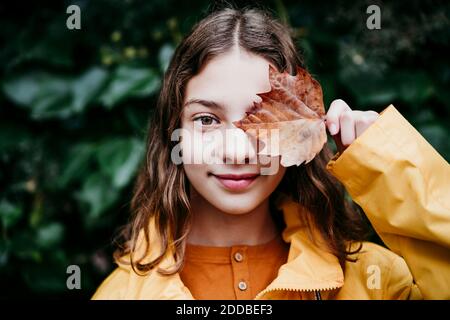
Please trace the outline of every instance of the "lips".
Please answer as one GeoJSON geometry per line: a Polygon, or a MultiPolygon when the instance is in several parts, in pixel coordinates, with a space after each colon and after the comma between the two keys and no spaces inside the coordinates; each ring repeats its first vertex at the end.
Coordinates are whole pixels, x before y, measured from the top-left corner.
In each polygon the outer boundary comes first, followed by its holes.
{"type": "Polygon", "coordinates": [[[238,180],[247,179],[251,179],[255,178],[260,175],[258,174],[249,173],[247,174],[216,174],[215,176],[223,179],[238,180]]]}
{"type": "Polygon", "coordinates": [[[213,175],[221,184],[223,186],[227,189],[234,191],[238,191],[243,190],[250,186],[257,178],[260,174],[248,173],[246,174],[215,174],[213,175]]]}

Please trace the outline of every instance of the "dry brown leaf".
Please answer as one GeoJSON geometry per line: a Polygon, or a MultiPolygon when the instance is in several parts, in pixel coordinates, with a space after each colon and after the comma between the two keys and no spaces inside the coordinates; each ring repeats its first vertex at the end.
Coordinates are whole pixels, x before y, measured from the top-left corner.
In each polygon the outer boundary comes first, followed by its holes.
{"type": "Polygon", "coordinates": [[[259,103],[255,102],[253,109],[242,119],[232,123],[264,143],[264,148],[257,154],[275,156],[281,155],[281,165],[287,167],[309,162],[320,152],[327,140],[325,125],[325,113],[321,85],[304,69],[297,67],[297,73],[294,77],[287,72],[280,73],[270,65],[269,76],[272,91],[258,94],[263,100],[259,103]],[[274,133],[271,129],[278,129],[278,140],[274,133]]]}

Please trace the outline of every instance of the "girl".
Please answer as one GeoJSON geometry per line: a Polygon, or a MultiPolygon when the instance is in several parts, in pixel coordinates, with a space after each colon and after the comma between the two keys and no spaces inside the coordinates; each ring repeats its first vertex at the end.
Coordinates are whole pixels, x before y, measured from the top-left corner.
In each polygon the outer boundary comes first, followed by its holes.
{"type": "Polygon", "coordinates": [[[268,66],[294,74],[297,66],[302,65],[287,28],[263,12],[252,9],[237,10],[228,8],[216,12],[199,22],[178,47],[166,72],[155,115],[149,127],[146,158],[136,184],[132,205],[133,217],[123,234],[124,241],[115,254],[118,267],[97,290],[93,299],[391,299],[450,298],[450,213],[449,190],[450,170],[448,164],[391,105],[379,115],[373,111],[353,111],[343,100],[334,100],[326,116],[327,127],[340,150],[332,159],[327,146],[309,163],[285,168],[279,165],[279,157],[270,159],[277,169],[269,175],[260,174],[267,163],[258,155],[255,141],[231,123],[241,119],[252,105],[262,99],[256,94],[270,90],[268,66]],[[364,241],[363,218],[345,200],[344,187],[361,207],[389,249],[364,241]],[[206,144],[218,151],[211,161],[193,162],[206,144]],[[213,137],[226,131],[232,133],[233,139],[222,140],[213,137]],[[180,149],[181,164],[173,160],[177,145],[180,149]],[[172,134],[182,128],[179,145],[172,134]]]}

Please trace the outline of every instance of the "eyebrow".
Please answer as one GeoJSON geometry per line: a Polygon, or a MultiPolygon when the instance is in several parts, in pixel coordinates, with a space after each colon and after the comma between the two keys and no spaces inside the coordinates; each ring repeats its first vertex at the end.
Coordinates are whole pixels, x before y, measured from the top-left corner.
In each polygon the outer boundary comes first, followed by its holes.
{"type": "Polygon", "coordinates": [[[219,103],[213,101],[201,99],[194,98],[189,100],[184,104],[184,107],[186,107],[192,104],[200,104],[204,106],[209,108],[222,110],[225,109],[223,105],[219,103]]]}
{"type": "MultiPolygon", "coordinates": [[[[204,106],[208,108],[220,110],[224,110],[225,108],[223,104],[213,101],[201,99],[193,98],[194,99],[189,99],[184,105],[184,107],[186,107],[192,104],[199,104],[204,106]]],[[[250,111],[253,107],[253,104],[249,105],[246,111],[250,111]]]]}

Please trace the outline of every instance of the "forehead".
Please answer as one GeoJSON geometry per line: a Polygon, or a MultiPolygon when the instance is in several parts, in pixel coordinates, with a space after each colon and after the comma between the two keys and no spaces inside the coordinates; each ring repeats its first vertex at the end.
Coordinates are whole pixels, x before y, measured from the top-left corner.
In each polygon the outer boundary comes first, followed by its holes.
{"type": "Polygon", "coordinates": [[[254,54],[248,53],[244,50],[234,49],[234,50],[216,57],[207,62],[200,72],[187,83],[185,99],[193,97],[221,102],[228,105],[244,104],[250,102],[245,100],[260,100],[256,93],[266,92],[270,90],[270,85],[268,76],[269,62],[264,58],[254,54]]]}

